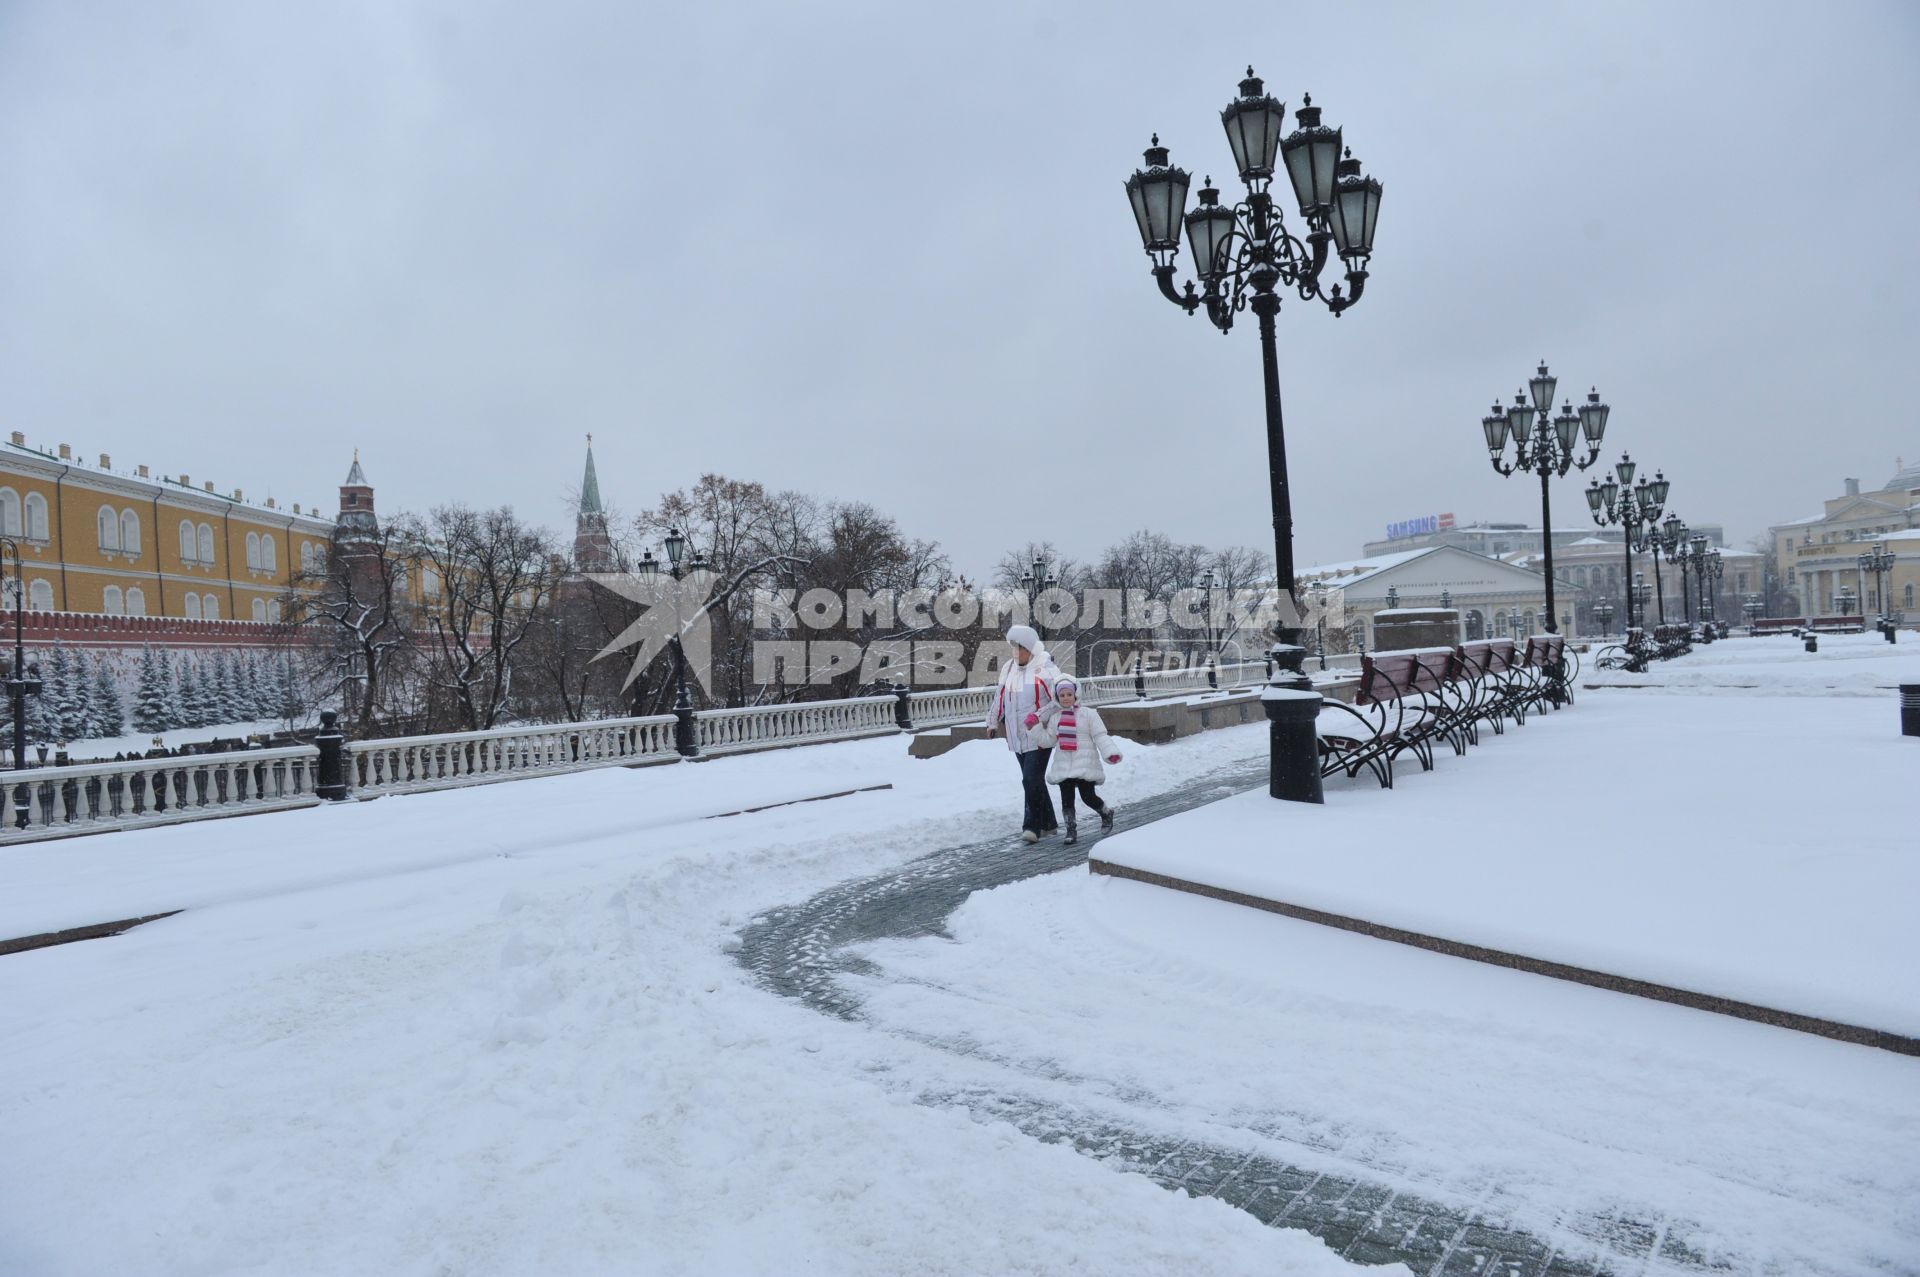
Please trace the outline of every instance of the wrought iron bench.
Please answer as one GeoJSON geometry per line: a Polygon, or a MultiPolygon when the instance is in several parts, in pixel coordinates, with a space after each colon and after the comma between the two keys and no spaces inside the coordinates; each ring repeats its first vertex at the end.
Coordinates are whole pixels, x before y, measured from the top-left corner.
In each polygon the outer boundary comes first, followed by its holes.
{"type": "Polygon", "coordinates": [[[1809,627],[1816,633],[1864,633],[1866,628],[1864,615],[1834,615],[1813,618],[1809,627]]]}
{"type": "Polygon", "coordinates": [[[1750,625],[1750,631],[1754,636],[1773,634],[1789,633],[1796,634],[1809,623],[1807,617],[1762,617],[1753,619],[1750,625]]]}

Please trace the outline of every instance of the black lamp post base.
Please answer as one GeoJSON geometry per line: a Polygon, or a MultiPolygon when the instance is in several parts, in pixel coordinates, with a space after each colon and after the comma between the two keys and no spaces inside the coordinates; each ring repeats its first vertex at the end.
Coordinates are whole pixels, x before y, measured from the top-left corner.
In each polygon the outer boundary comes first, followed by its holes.
{"type": "Polygon", "coordinates": [[[1261,704],[1270,725],[1270,795],[1277,800],[1321,804],[1324,800],[1316,723],[1324,698],[1311,689],[1311,681],[1301,668],[1307,650],[1295,641],[1300,631],[1282,630],[1269,652],[1274,668],[1261,704]]]}

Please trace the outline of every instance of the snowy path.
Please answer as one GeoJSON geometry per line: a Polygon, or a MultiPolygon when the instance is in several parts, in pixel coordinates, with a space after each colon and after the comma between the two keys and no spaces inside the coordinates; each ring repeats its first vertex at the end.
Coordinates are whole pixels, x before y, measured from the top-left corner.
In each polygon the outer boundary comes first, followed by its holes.
{"type": "MultiPolygon", "coordinates": [[[[1858,1258],[1864,1272],[1904,1243],[1875,1211],[1902,1214],[1895,1199],[1855,1205],[1850,1190],[1810,1194],[1796,1176],[1754,1183],[1702,1153],[1613,1141],[1596,1151],[1578,1128],[1530,1133],[1509,1113],[1505,1135],[1575,1167],[1610,1161],[1627,1175],[1618,1190],[1565,1193],[1566,1184],[1533,1185],[1525,1171],[1416,1166],[1425,1150],[1397,1135],[1398,1116],[1345,1110],[1314,1089],[1283,1102],[1255,1083],[1228,1105],[1192,1102],[1115,1064],[1114,1041],[1143,1046],[1141,1033],[1199,1046],[1211,1068],[1234,1056],[1219,1046],[1265,1035],[1246,1029],[1246,1013],[1266,1004],[1233,981],[1141,957],[1137,940],[1087,929],[1075,903],[1089,893],[1136,894],[1147,914],[1232,909],[1127,883],[1090,883],[1077,871],[1087,847],[1026,850],[992,838],[947,849],[767,914],[744,931],[738,959],[771,988],[830,1016],[861,1021],[949,1056],[945,1084],[919,1082],[921,1102],[958,1107],[1186,1192],[1221,1199],[1272,1225],[1306,1230],[1350,1260],[1404,1263],[1421,1276],[1498,1273],[1510,1277],[1608,1272],[1685,1272],[1756,1263],[1737,1223],[1756,1211],[1794,1216],[1817,1237],[1824,1222],[1866,1242],[1858,1258]],[[1064,1051],[1060,1026],[1098,1018],[1107,999],[1131,1008],[1133,1029],[1105,1039],[1090,1031],[1080,1053],[1064,1051]],[[1022,912],[1018,925],[967,926],[955,944],[952,915],[993,917],[997,889],[1014,884],[1042,909],[1022,912]],[[1171,992],[1184,1003],[1176,1018],[1153,1004],[1171,992]],[[1634,1194],[1634,1179],[1687,1190],[1634,1194]],[[1685,1213],[1711,1202],[1721,1215],[1704,1223],[1685,1213]]],[[[1305,1037],[1325,1028],[1362,1037],[1387,1057],[1455,1054],[1480,1039],[1481,1068],[1524,1059],[1530,1066],[1581,1072],[1597,1096],[1620,1084],[1615,1059],[1581,1066],[1586,1046],[1559,1024],[1488,1027],[1443,1013],[1371,1026],[1366,1007],[1320,1005],[1300,1030],[1305,1037]]],[[[1554,1002],[1553,982],[1413,953],[1369,956],[1396,981],[1449,980],[1477,993],[1519,981],[1528,1001],[1554,1002]]],[[[1263,765],[1227,768],[1128,809],[1129,828],[1262,784],[1263,765]]],[[[1802,1096],[1748,1096],[1715,1116],[1777,1132],[1803,1127],[1802,1096]]],[[[1233,917],[1233,924],[1305,928],[1304,944],[1350,961],[1378,943],[1274,919],[1233,917]]],[[[1854,1257],[1791,1248],[1750,1270],[1800,1273],[1810,1258],[1851,1272],[1854,1257]]],[[[1625,1019],[1702,1013],[1606,1005],[1617,996],[1567,989],[1561,1001],[1594,999],[1625,1019]]],[[[1898,1158],[1897,1141],[1879,1140],[1881,1154],[1898,1158]]]]}

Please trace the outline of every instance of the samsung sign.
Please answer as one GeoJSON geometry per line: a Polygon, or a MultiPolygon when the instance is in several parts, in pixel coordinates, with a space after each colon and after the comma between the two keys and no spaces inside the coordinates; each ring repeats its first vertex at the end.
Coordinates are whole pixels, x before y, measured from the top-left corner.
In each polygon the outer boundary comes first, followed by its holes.
{"type": "Polygon", "coordinates": [[[1455,527],[1455,517],[1451,512],[1387,524],[1387,535],[1390,540],[1404,539],[1451,530],[1455,527]]]}

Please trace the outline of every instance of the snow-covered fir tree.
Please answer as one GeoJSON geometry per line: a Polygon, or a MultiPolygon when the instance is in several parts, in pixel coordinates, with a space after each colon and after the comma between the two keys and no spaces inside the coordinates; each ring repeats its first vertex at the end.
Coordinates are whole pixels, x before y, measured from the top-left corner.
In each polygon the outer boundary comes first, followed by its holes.
{"type": "Polygon", "coordinates": [[[108,659],[95,658],[90,686],[90,711],[93,719],[91,735],[98,737],[118,737],[126,732],[126,723],[121,690],[108,659]]]}
{"type": "Polygon", "coordinates": [[[132,714],[133,730],[143,733],[158,733],[174,726],[167,663],[147,645],[143,645],[132,714]]]}
{"type": "Polygon", "coordinates": [[[97,662],[85,649],[76,649],[73,655],[71,674],[72,688],[69,698],[73,711],[69,726],[69,740],[89,739],[103,735],[98,729],[98,716],[94,703],[94,674],[97,662]]]}
{"type": "Polygon", "coordinates": [[[194,654],[184,652],[177,655],[175,667],[178,712],[175,716],[175,724],[180,727],[197,728],[210,722],[210,708],[206,694],[205,672],[194,654]]]}
{"type": "Polygon", "coordinates": [[[55,742],[77,739],[83,720],[84,707],[78,693],[74,656],[62,641],[56,640],[52,651],[43,667],[44,688],[41,699],[45,708],[44,715],[46,731],[55,742]]]}

